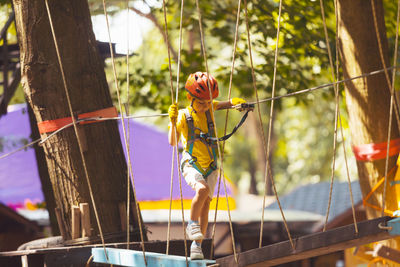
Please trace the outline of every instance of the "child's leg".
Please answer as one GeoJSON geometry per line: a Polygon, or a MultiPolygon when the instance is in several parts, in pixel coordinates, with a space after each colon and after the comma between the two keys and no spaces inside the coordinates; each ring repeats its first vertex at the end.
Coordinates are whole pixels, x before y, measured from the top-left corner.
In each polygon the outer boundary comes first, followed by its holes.
{"type": "Polygon", "coordinates": [[[201,231],[204,237],[206,234],[208,225],[208,221],[209,209],[211,200],[208,196],[201,210],[199,221],[201,229],[201,231]]]}
{"type": "MultiPolygon", "coordinates": [[[[192,201],[191,206],[191,220],[194,221],[200,221],[201,219],[203,208],[205,204],[209,198],[209,187],[206,183],[205,181],[198,181],[195,186],[195,189],[196,193],[192,201]]],[[[208,216],[208,212],[207,210],[207,214],[208,216]]]]}

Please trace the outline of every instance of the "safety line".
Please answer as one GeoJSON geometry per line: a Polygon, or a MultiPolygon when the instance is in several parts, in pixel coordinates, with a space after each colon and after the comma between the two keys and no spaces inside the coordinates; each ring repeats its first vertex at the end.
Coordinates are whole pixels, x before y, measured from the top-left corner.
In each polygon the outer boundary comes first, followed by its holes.
{"type": "MultiPolygon", "coordinates": [[[[126,133],[127,133],[125,123],[120,94],[120,90],[119,86],[116,72],[114,52],[112,47],[110,27],[108,18],[108,14],[106,6],[106,0],[102,0],[103,8],[106,21],[108,35],[108,39],[111,58],[113,73],[116,90],[118,101],[119,106],[121,114],[121,124],[122,122],[124,140],[126,149],[128,150],[127,138],[126,133]]],[[[133,172],[132,167],[130,154],[127,154],[128,160],[128,167],[130,171],[132,179],[129,179],[131,183],[133,190],[133,195],[135,203],[137,216],[139,227],[140,232],[141,244],[143,255],[144,262],[147,267],[147,260],[145,256],[145,249],[143,232],[142,225],[142,220],[138,202],[136,196],[137,196],[136,191],[133,172]]],[[[129,199],[126,201],[129,202],[131,200],[129,199]]],[[[129,171],[127,175],[129,176],[129,171]]],[[[126,186],[129,187],[129,184],[126,186]]],[[[129,228],[129,225],[126,226],[129,228]]],[[[127,204],[128,207],[128,202],[127,204]]]]}
{"type": "MultiPolygon", "coordinates": [[[[321,89],[348,82],[354,80],[362,78],[364,78],[382,73],[386,70],[385,69],[381,69],[379,70],[373,71],[368,73],[364,73],[360,75],[349,78],[348,78],[335,82],[324,84],[317,86],[301,90],[283,95],[274,97],[267,98],[259,101],[258,103],[256,102],[249,102],[249,104],[255,104],[267,102],[283,98],[301,94],[306,93],[320,89],[321,89]]],[[[386,68],[388,70],[400,68],[400,66],[395,65],[390,67],[386,68]]]]}
{"type": "Polygon", "coordinates": [[[60,54],[57,40],[54,28],[51,14],[48,2],[48,0],[45,0],[45,4],[49,21],[50,26],[55,47],[58,61],[60,69],[63,82],[64,89],[71,118],[72,118],[74,130],[77,140],[79,150],[82,161],[83,167],[85,174],[86,181],[88,185],[89,192],[93,207],[102,243],[104,251],[107,260],[108,262],[108,256],[106,252],[105,245],[104,236],[102,230],[94,197],[88,172],[85,158],[83,153],[83,149],[81,139],[77,127],[72,107],[72,105],[66,80],[64,69],[60,54]]]}
{"type": "MultiPolygon", "coordinates": [[[[218,210],[218,206],[220,193],[220,188],[221,180],[223,180],[223,184],[225,192],[225,196],[228,214],[229,223],[231,240],[233,248],[235,259],[237,263],[237,258],[235,244],[235,240],[232,222],[231,216],[228,196],[227,191],[226,180],[225,178],[223,165],[224,163],[225,139],[222,143],[222,152],[220,160],[220,173],[218,181],[218,185],[216,202],[216,206],[214,216],[214,222],[212,230],[212,245],[214,242],[216,227],[216,222],[218,210]]],[[[241,0],[238,0],[238,3],[236,21],[234,39],[232,54],[232,58],[230,75],[228,91],[228,101],[231,101],[231,96],[233,76],[234,69],[235,63],[235,59],[237,47],[238,31],[240,19],[241,4],[241,0]]],[[[224,131],[223,136],[226,136],[229,114],[229,109],[227,109],[226,112],[224,131]]],[[[211,246],[211,255],[213,255],[214,246],[211,246]]]]}
{"type": "MultiPolygon", "coordinates": [[[[249,104],[253,104],[258,106],[261,103],[265,103],[270,101],[293,96],[314,91],[317,90],[326,88],[334,85],[343,83],[357,79],[364,78],[370,76],[379,74],[385,71],[382,69],[380,70],[374,71],[367,73],[362,74],[351,78],[349,78],[332,83],[329,83],[314,87],[279,96],[269,98],[260,100],[255,102],[248,102],[249,104]]],[[[126,116],[125,119],[140,119],[147,118],[164,117],[168,116],[168,113],[158,113],[160,114],[138,115],[134,115],[126,116]]],[[[86,118],[92,120],[121,120],[121,117],[102,118],[98,117],[86,118]]],[[[10,152],[7,154],[0,156],[0,159],[4,158],[9,155],[13,154],[24,148],[20,148],[15,151],[10,152]]],[[[397,66],[387,67],[388,70],[400,68],[397,66]]],[[[72,124],[68,125],[72,127],[72,124]]],[[[67,127],[63,127],[64,130],[67,127]]],[[[39,139],[37,142],[41,141],[39,139]]]]}

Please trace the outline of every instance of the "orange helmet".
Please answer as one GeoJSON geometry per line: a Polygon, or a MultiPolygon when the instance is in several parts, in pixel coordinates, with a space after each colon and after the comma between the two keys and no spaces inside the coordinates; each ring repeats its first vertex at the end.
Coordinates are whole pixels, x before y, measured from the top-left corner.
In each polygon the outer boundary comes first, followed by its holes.
{"type": "Polygon", "coordinates": [[[195,72],[197,73],[190,74],[187,80],[185,85],[185,89],[194,97],[205,100],[209,100],[210,98],[210,94],[209,89],[210,91],[211,89],[212,97],[213,99],[217,97],[219,93],[218,84],[216,80],[212,75],[208,74],[208,76],[206,72],[195,72]],[[210,89],[209,88],[208,86],[210,86],[210,89]]]}

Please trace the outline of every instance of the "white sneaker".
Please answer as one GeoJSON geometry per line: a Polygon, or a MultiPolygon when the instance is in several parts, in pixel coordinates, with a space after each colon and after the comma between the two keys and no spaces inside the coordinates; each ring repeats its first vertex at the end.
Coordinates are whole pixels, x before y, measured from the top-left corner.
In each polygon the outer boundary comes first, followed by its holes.
{"type": "Polygon", "coordinates": [[[190,240],[200,240],[204,239],[204,237],[202,233],[201,234],[201,229],[199,224],[197,223],[192,223],[187,225],[186,232],[187,235],[190,240]]]}
{"type": "Polygon", "coordinates": [[[193,260],[203,260],[204,258],[204,257],[201,246],[197,245],[194,241],[191,246],[190,253],[190,259],[193,260]]]}

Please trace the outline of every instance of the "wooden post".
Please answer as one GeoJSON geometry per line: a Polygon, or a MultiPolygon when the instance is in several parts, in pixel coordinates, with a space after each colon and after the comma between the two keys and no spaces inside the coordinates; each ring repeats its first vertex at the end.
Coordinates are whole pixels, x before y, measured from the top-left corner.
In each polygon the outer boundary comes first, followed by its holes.
{"type": "Polygon", "coordinates": [[[120,202],[118,206],[119,210],[121,226],[121,230],[124,231],[128,230],[127,229],[127,217],[126,206],[125,202],[120,202]]]}
{"type": "Polygon", "coordinates": [[[72,239],[76,239],[80,237],[80,210],[79,206],[73,206],[71,207],[72,217],[72,234],[71,232],[72,239]]]}
{"type": "Polygon", "coordinates": [[[90,237],[91,235],[91,228],[90,213],[89,204],[87,203],[80,203],[80,209],[81,223],[82,233],[82,237],[90,237]]]}
{"type": "Polygon", "coordinates": [[[58,225],[60,232],[61,235],[64,240],[66,240],[67,239],[66,232],[63,222],[61,213],[61,209],[59,208],[55,208],[55,213],[58,225]]]}

